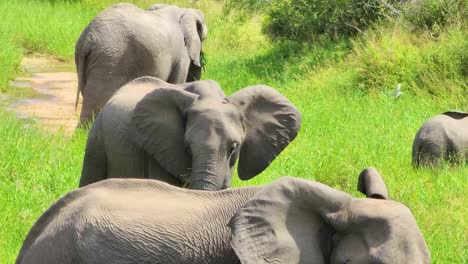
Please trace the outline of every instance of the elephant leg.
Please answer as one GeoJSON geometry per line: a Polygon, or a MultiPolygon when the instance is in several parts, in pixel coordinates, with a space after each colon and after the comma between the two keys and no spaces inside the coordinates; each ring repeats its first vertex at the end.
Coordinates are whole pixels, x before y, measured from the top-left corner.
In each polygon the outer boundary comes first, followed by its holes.
{"type": "Polygon", "coordinates": [[[170,174],[159,165],[157,161],[156,161],[149,155],[145,154],[145,177],[149,179],[153,179],[165,182],[175,186],[182,187],[183,183],[178,179],[170,174]]]}
{"type": "Polygon", "coordinates": [[[92,104],[89,99],[87,99],[83,98],[82,110],[81,111],[80,116],[80,120],[78,126],[80,128],[85,127],[89,127],[92,123],[94,117],[94,113],[93,109],[97,108],[96,107],[96,105],[92,104]]]}
{"type": "Polygon", "coordinates": [[[103,180],[107,178],[107,160],[102,135],[99,127],[101,123],[99,117],[93,125],[89,133],[87,144],[84,157],[82,172],[79,187],[81,187],[103,180]]]}
{"type": "Polygon", "coordinates": [[[435,167],[439,166],[441,162],[444,157],[444,151],[442,147],[435,143],[431,142],[427,143],[423,143],[418,154],[419,165],[424,166],[435,166],[435,167]]]}
{"type": "Polygon", "coordinates": [[[464,164],[468,157],[468,153],[463,147],[458,145],[454,142],[452,140],[448,140],[447,145],[448,145],[447,150],[447,157],[448,161],[454,163],[459,164],[464,164]]]}
{"type": "Polygon", "coordinates": [[[83,102],[80,117],[80,121],[77,127],[90,127],[95,117],[100,111],[111,97],[115,91],[119,88],[119,83],[116,83],[111,80],[101,80],[95,81],[94,79],[90,79],[83,93],[83,102]]]}
{"type": "Polygon", "coordinates": [[[180,62],[176,63],[173,67],[172,71],[168,79],[168,83],[176,84],[185,83],[186,83],[188,71],[189,71],[189,66],[190,62],[184,62],[184,59],[180,62]]]}
{"type": "Polygon", "coordinates": [[[95,116],[103,106],[102,100],[98,99],[98,93],[96,85],[89,84],[86,88],[83,93],[83,102],[81,111],[80,116],[80,121],[77,127],[90,127],[92,124],[95,116]]]}

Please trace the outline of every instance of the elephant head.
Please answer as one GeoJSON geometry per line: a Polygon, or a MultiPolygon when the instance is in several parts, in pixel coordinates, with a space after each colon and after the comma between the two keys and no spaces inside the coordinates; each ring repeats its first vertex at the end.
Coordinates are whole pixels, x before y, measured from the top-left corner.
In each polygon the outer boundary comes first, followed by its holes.
{"type": "Polygon", "coordinates": [[[285,177],[265,187],[237,211],[229,223],[231,230],[231,244],[242,264],[282,263],[430,263],[430,253],[418,227],[409,209],[401,203],[385,199],[388,194],[384,183],[377,171],[371,168],[361,172],[358,189],[369,197],[379,198],[353,198],[348,194],[319,183],[297,178],[285,177]]]}
{"type": "Polygon", "coordinates": [[[182,182],[188,183],[190,189],[218,190],[230,186],[234,166],[239,156],[238,174],[242,180],[247,180],[262,172],[272,161],[297,135],[301,122],[301,117],[297,108],[283,96],[271,87],[258,85],[245,88],[227,97],[215,81],[200,81],[186,84],[159,88],[148,94],[136,105],[132,119],[133,134],[132,139],[158,162],[163,168],[182,182]]]}

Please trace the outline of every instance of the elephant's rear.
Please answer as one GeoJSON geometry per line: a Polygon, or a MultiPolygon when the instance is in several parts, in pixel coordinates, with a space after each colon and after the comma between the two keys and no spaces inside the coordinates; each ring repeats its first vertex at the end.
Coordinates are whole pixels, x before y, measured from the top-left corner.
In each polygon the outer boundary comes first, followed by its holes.
{"type": "Polygon", "coordinates": [[[157,66],[156,62],[171,64],[170,56],[166,54],[155,54],[155,51],[160,50],[161,45],[169,45],[161,42],[166,38],[159,36],[158,26],[152,21],[147,12],[129,4],[118,4],[110,7],[99,14],[94,18],[82,33],[75,47],[75,60],[78,76],[78,91],[83,95],[83,104],[80,117],[80,125],[90,122],[92,118],[101,109],[116,90],[134,78],[147,75],[156,76],[166,79],[170,76],[170,66],[165,72],[157,66]]]}
{"type": "Polygon", "coordinates": [[[70,224],[79,221],[75,211],[69,211],[70,205],[82,196],[82,190],[76,190],[69,193],[56,202],[45,212],[41,216],[32,227],[24,241],[21,249],[16,260],[16,264],[53,264],[76,263],[80,263],[79,253],[75,249],[75,238],[76,234],[70,224]]]}
{"type": "Polygon", "coordinates": [[[447,159],[457,152],[454,140],[460,136],[454,135],[460,133],[455,129],[453,127],[452,120],[449,116],[443,115],[437,115],[426,121],[420,128],[415,137],[412,148],[412,158],[413,166],[439,166],[443,159],[447,159]]]}

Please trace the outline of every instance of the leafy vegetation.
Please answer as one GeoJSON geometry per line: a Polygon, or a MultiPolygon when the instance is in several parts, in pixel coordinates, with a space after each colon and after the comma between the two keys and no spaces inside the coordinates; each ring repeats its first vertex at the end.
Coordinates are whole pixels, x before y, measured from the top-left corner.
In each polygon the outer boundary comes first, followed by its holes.
{"type": "MultiPolygon", "coordinates": [[[[263,16],[240,17],[235,11],[226,14],[220,1],[201,0],[192,5],[204,12],[208,20],[209,34],[205,47],[207,66],[203,78],[217,80],[228,94],[248,85],[260,83],[275,87],[299,107],[303,116],[303,124],[298,137],[271,165],[265,172],[247,183],[235,179],[234,186],[255,185],[270,182],[282,175],[291,175],[316,180],[358,196],[356,189],[357,176],[364,167],[374,166],[381,172],[389,187],[391,197],[408,205],[412,210],[430,248],[434,263],[464,263],[468,258],[466,250],[468,210],[466,204],[468,166],[451,167],[447,165],[435,170],[425,169],[416,170],[411,167],[411,144],[417,129],[429,117],[450,109],[468,110],[468,76],[467,34],[463,19],[459,18],[436,28],[432,26],[415,28],[414,23],[404,19],[376,25],[352,38],[344,39],[321,37],[307,45],[289,40],[273,42],[262,33],[263,16]],[[396,101],[391,94],[399,82],[404,94],[396,101]]],[[[24,237],[36,219],[56,199],[77,186],[87,133],[78,132],[71,138],[46,134],[15,119],[13,115],[0,110],[0,206],[0,259],[2,263],[13,263],[24,237]]],[[[6,10],[0,29],[0,86],[6,87],[6,82],[19,72],[21,56],[31,52],[46,53],[72,62],[75,42],[81,31],[97,12],[109,5],[111,1],[86,0],[78,1],[51,1],[1,0],[0,10],[6,10]]],[[[143,7],[148,6],[154,2],[140,0],[135,3],[143,7]]],[[[189,1],[166,1],[187,7],[189,1]]]]}
{"type": "Polygon", "coordinates": [[[466,28],[467,24],[468,8],[466,0],[426,0],[424,1],[413,1],[404,7],[402,12],[405,19],[411,23],[415,28],[436,31],[440,30],[447,25],[458,24],[466,28]]]}

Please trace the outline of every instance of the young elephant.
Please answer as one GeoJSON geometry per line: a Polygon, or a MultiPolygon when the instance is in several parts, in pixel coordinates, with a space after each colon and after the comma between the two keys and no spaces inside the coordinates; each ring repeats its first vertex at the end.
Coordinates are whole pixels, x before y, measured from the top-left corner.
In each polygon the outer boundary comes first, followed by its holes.
{"type": "Polygon", "coordinates": [[[259,85],[247,87],[227,97],[215,81],[199,81],[177,85],[172,85],[153,77],[140,77],[123,86],[108,102],[97,117],[89,133],[85,154],[80,187],[108,178],[148,178],[161,180],[179,186],[188,185],[190,189],[219,190],[230,186],[233,166],[239,156],[238,173],[242,180],[247,180],[262,172],[272,161],[297,135],[301,122],[301,115],[297,108],[283,96],[271,87],[259,85]]]}
{"type": "Polygon", "coordinates": [[[200,79],[202,64],[202,44],[207,35],[207,28],[203,14],[199,10],[182,8],[170,5],[153,5],[147,10],[143,10],[133,5],[124,3],[113,5],[100,13],[92,20],[82,33],[76,44],[75,51],[75,59],[78,75],[77,103],[80,90],[83,96],[83,104],[80,119],[80,125],[90,122],[95,114],[101,109],[117,89],[126,83],[140,76],[153,76],[158,77],[170,83],[183,83],[200,79]]]}
{"type": "MultiPolygon", "coordinates": [[[[409,209],[399,202],[384,199],[354,198],[348,194],[319,183],[299,178],[284,177],[264,187],[246,187],[213,192],[197,191],[178,188],[159,181],[136,179],[109,179],[71,192],[60,199],[43,214],[32,228],[24,242],[16,262],[17,264],[94,263],[142,263],[189,264],[232,263],[252,264],[273,263],[338,263],[410,263],[415,264],[430,263],[430,253],[418,227],[409,209]]],[[[381,197],[386,197],[386,187],[374,168],[361,173],[360,190],[381,197]]]]}
{"type": "Polygon", "coordinates": [[[412,162],[415,167],[424,166],[439,166],[443,160],[463,163],[468,161],[468,112],[450,111],[434,117],[425,122],[416,134],[412,148],[412,162]]]}

